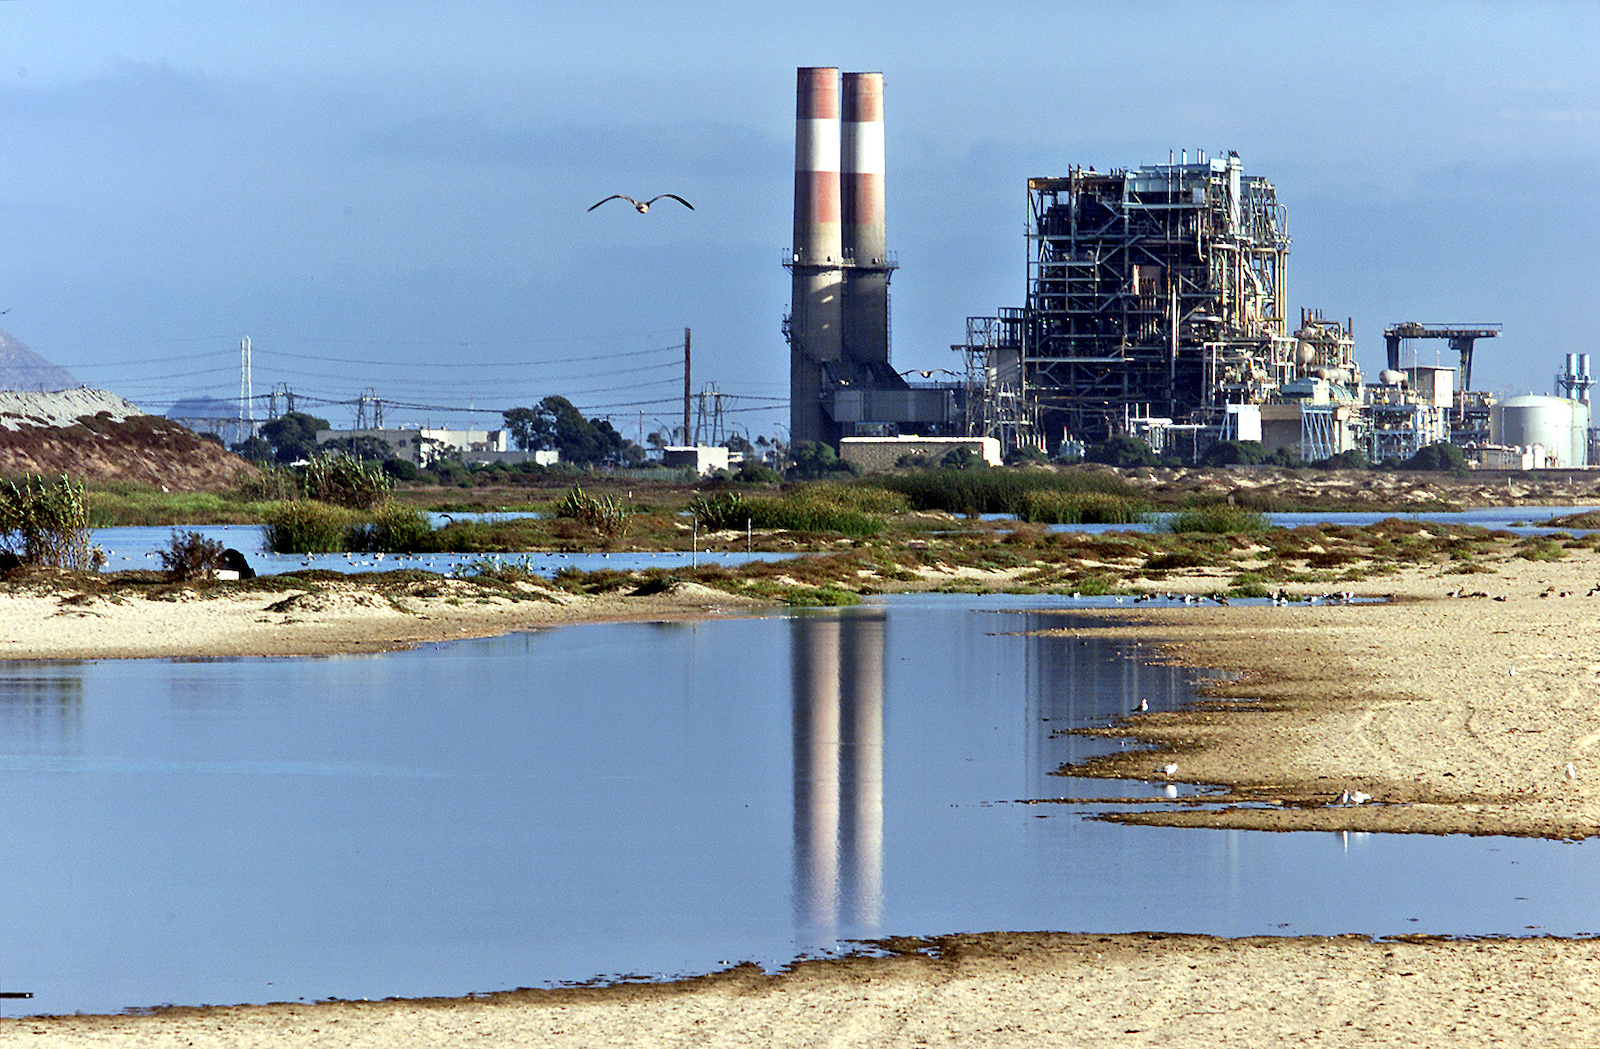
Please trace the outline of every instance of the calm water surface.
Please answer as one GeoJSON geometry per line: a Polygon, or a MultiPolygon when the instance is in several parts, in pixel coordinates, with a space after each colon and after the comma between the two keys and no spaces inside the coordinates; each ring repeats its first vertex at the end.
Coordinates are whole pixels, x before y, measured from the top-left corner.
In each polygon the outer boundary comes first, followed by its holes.
{"type": "Polygon", "coordinates": [[[1061,762],[1113,743],[1053,737],[1064,726],[1108,723],[1145,698],[1158,710],[1187,701],[1195,673],[1146,663],[1150,651],[1101,639],[1020,634],[1072,622],[1058,614],[1089,602],[928,594],[842,612],[691,623],[589,625],[361,658],[0,664],[0,776],[8,817],[0,834],[0,990],[33,990],[29,1012],[107,1011],[160,1004],[459,994],[601,977],[678,975],[844,949],[852,938],[996,929],[1252,933],[1584,933],[1600,929],[1600,866],[1595,845],[1491,839],[1128,829],[1083,819],[1085,804],[1024,805],[1017,800],[1103,794],[1152,799],[1161,785],[1069,780],[1050,774],[1061,762]]]}
{"type": "MultiPolygon", "coordinates": [[[[259,574],[279,573],[307,566],[347,572],[368,572],[409,566],[448,574],[458,565],[481,561],[482,555],[463,554],[389,555],[381,560],[369,553],[306,555],[273,554],[262,551],[262,529],[256,525],[183,526],[180,531],[194,531],[243,552],[259,574]]],[[[1504,529],[1523,534],[1545,534],[1556,530],[1543,525],[1553,518],[1600,511],[1600,506],[1544,507],[1486,507],[1457,513],[1338,513],[1320,512],[1268,514],[1271,525],[1287,527],[1322,524],[1364,526],[1392,517],[1504,529]]],[[[628,570],[715,563],[734,565],[753,560],[779,560],[796,555],[776,553],[701,552],[697,554],[686,552],[630,552],[562,554],[543,552],[502,556],[534,573],[551,576],[566,568],[628,570]]],[[[108,570],[160,569],[159,551],[167,550],[174,528],[163,526],[95,529],[92,541],[108,552],[108,570]]],[[[1149,531],[1158,526],[1147,523],[1128,525],[1054,525],[1051,530],[1094,533],[1113,531],[1149,531]]],[[[531,515],[505,514],[457,514],[458,518],[504,518],[531,515]]],[[[438,526],[446,514],[430,515],[438,526]]],[[[990,519],[1007,519],[1012,515],[984,515],[990,519]]]]}

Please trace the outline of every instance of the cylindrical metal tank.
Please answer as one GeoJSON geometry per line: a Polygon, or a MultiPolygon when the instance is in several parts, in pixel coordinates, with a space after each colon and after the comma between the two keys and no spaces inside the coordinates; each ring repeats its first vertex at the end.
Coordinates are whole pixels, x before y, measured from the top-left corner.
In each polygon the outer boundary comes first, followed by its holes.
{"type": "Polygon", "coordinates": [[[1579,400],[1572,400],[1571,442],[1573,451],[1573,458],[1569,465],[1573,467],[1584,467],[1588,465],[1589,437],[1589,430],[1591,422],[1591,407],[1589,403],[1579,400]]]}
{"type": "Polygon", "coordinates": [[[1589,418],[1588,406],[1580,402],[1553,396],[1528,395],[1509,398],[1493,406],[1490,417],[1492,441],[1497,444],[1515,447],[1543,446],[1549,465],[1560,467],[1578,467],[1587,465],[1587,433],[1589,418]]]}

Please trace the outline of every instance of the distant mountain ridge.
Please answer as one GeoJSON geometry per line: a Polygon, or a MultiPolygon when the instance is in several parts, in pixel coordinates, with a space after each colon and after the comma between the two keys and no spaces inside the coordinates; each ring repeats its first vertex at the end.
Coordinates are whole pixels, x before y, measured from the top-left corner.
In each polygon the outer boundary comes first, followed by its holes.
{"type": "Polygon", "coordinates": [[[43,358],[8,332],[0,329],[0,389],[27,391],[52,391],[70,389],[82,385],[71,373],[43,358]]]}

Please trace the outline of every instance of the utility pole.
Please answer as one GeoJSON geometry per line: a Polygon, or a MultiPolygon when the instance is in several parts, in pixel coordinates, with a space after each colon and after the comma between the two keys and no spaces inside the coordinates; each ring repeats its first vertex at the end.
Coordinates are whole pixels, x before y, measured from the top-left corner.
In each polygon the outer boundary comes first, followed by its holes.
{"type": "Polygon", "coordinates": [[[683,427],[684,439],[686,444],[692,443],[691,430],[691,335],[690,328],[686,327],[684,333],[684,372],[683,395],[683,427]]]}

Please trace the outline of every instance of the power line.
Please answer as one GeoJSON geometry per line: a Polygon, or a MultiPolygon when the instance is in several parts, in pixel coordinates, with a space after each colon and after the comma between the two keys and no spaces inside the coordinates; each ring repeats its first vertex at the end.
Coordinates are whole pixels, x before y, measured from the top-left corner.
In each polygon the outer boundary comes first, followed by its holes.
{"type": "Polygon", "coordinates": [[[495,362],[479,363],[457,362],[425,362],[419,363],[332,357],[291,353],[283,351],[267,351],[268,355],[332,363],[357,364],[364,365],[445,368],[526,368],[541,367],[553,364],[578,363],[640,356],[668,352],[681,352],[682,343],[671,345],[607,354],[598,354],[576,357],[516,362],[495,362]]]}

